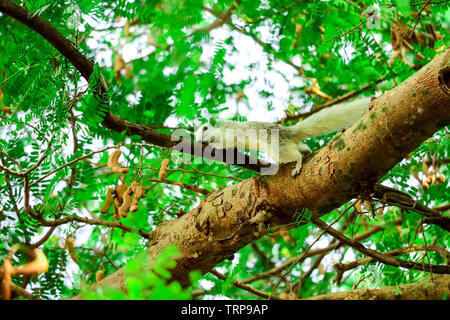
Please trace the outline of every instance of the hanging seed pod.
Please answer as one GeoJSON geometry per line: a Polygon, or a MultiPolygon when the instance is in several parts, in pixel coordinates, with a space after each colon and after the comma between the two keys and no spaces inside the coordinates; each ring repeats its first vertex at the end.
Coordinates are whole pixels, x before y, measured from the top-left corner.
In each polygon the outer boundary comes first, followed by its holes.
{"type": "Polygon", "coordinates": [[[133,182],[131,186],[131,187],[133,191],[133,198],[132,203],[130,207],[130,212],[136,212],[138,209],[138,203],[140,199],[144,197],[143,188],[144,187],[140,184],[136,182],[133,182]]]}
{"type": "Polygon", "coordinates": [[[125,218],[126,218],[132,202],[131,194],[132,192],[132,188],[130,187],[124,192],[123,196],[123,200],[122,204],[119,209],[119,213],[120,217],[125,218]]]}
{"type": "Polygon", "coordinates": [[[170,162],[171,161],[167,158],[163,160],[162,159],[161,166],[159,172],[159,178],[160,180],[164,180],[167,175],[167,169],[170,162]]]}
{"type": "Polygon", "coordinates": [[[75,261],[77,264],[78,262],[78,258],[75,249],[75,241],[73,237],[71,236],[70,236],[66,239],[65,246],[69,252],[70,255],[73,261],[75,261]]]}
{"type": "Polygon", "coordinates": [[[44,273],[48,271],[49,264],[47,259],[44,253],[39,249],[34,249],[33,253],[34,251],[35,258],[34,260],[22,266],[15,268],[14,267],[13,274],[16,275],[33,275],[41,273],[44,273]]]}
{"type": "Polygon", "coordinates": [[[113,203],[113,199],[114,189],[112,188],[108,188],[105,198],[105,201],[103,205],[100,209],[100,213],[103,214],[109,213],[108,212],[110,208],[113,203]]]}
{"type": "Polygon", "coordinates": [[[123,201],[123,195],[128,188],[128,185],[124,183],[116,187],[116,194],[118,199],[120,203],[121,205],[123,201]]]}
{"type": "Polygon", "coordinates": [[[108,159],[108,166],[112,171],[116,173],[125,174],[129,172],[130,171],[126,168],[120,167],[118,160],[121,154],[121,151],[118,149],[111,153],[108,159]]]}
{"type": "Polygon", "coordinates": [[[119,202],[118,198],[114,198],[114,204],[113,208],[114,206],[113,216],[113,220],[119,220],[120,218],[119,213],[119,209],[121,205],[120,200],[119,202]]]}
{"type": "Polygon", "coordinates": [[[101,269],[97,271],[96,274],[96,282],[98,282],[104,278],[104,271],[105,270],[101,269]]]}

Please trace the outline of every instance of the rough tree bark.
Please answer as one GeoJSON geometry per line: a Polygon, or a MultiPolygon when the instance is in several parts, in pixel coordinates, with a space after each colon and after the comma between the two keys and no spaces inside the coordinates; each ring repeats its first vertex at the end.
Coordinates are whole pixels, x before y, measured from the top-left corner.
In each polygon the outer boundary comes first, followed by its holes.
{"type": "MultiPolygon", "coordinates": [[[[337,134],[327,146],[315,152],[306,159],[301,172],[295,179],[290,176],[292,164],[284,165],[275,176],[261,176],[240,182],[208,195],[197,208],[177,219],[165,222],[152,233],[148,248],[149,256],[151,260],[170,244],[175,244],[180,250],[181,254],[172,270],[173,279],[185,286],[189,283],[188,273],[193,270],[207,272],[218,263],[230,257],[241,248],[264,235],[267,227],[295,222],[304,208],[311,210],[313,217],[317,218],[349,200],[357,194],[371,194],[375,182],[435,132],[450,123],[450,50],[447,49],[414,75],[395,88],[373,101],[363,118],[350,128],[337,134]]],[[[0,10],[24,23],[43,36],[64,54],[67,44],[54,28],[37,16],[31,18],[23,8],[8,0],[0,0],[0,10]]],[[[125,128],[136,128],[132,133],[140,135],[149,142],[164,144],[168,138],[141,126],[132,124],[109,113],[102,123],[105,127],[120,132],[125,128]]],[[[120,270],[99,282],[97,286],[106,285],[126,289],[124,270],[120,270]]],[[[86,60],[70,50],[66,56],[85,77],[89,78],[91,71],[86,69],[86,60]],[[76,60],[72,61],[71,54],[76,60]]]]}

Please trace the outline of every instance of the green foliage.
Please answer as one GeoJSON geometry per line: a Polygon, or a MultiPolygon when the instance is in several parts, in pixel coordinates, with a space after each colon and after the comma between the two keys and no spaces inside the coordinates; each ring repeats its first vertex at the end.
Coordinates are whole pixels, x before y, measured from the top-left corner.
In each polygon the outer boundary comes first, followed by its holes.
{"type": "MultiPolygon", "coordinates": [[[[360,1],[223,0],[105,1],[83,0],[17,1],[48,21],[84,55],[95,62],[91,79],[84,79],[65,57],[36,32],[5,14],[0,14],[0,164],[14,171],[27,170],[40,163],[29,175],[31,205],[37,217],[24,211],[25,186],[22,178],[0,169],[0,260],[4,259],[15,243],[40,244],[50,263],[48,272],[25,281],[22,276],[12,279],[18,285],[26,284],[44,299],[57,299],[79,293],[82,286],[94,284],[96,273],[102,269],[107,277],[126,264],[128,294],[109,288],[99,288],[94,292],[82,291],[87,299],[189,299],[194,289],[204,290],[203,295],[224,296],[236,299],[256,299],[253,295],[235,287],[232,283],[266,271],[302,254],[321,233],[310,224],[284,231],[268,230],[267,235],[238,252],[233,261],[225,260],[216,267],[228,278],[224,281],[210,275],[192,274],[193,286],[183,291],[178,283],[168,281],[177,251],[170,247],[150,264],[143,253],[148,241],[141,233],[151,233],[158,225],[196,207],[204,196],[177,186],[148,181],[157,178],[162,159],[171,158],[167,179],[211,190],[219,189],[239,179],[251,178],[255,172],[217,162],[196,161],[191,155],[182,155],[190,161],[176,162],[172,150],[142,142],[140,136],[129,137],[101,126],[107,110],[135,124],[155,126],[161,132],[171,134],[171,127],[180,127],[189,137],[193,127],[210,119],[221,119],[278,121],[288,113],[301,113],[324,103],[323,99],[305,92],[315,78],[323,92],[333,98],[366,88],[360,95],[371,96],[395,87],[435,57],[438,51],[449,44],[450,2],[432,4],[418,16],[422,6],[403,0],[384,2],[370,0],[360,1]],[[138,211],[120,219],[121,225],[113,227],[100,223],[84,223],[83,219],[115,223],[112,213],[99,214],[106,191],[124,182],[130,185],[134,180],[143,184],[146,194],[140,201],[138,211]],[[439,35],[432,48],[413,42],[404,59],[392,59],[391,23],[398,20],[414,31],[439,35]],[[104,168],[112,149],[101,149],[121,144],[120,162],[131,170],[125,177],[104,168]],[[77,263],[63,245],[70,234],[76,239],[77,263]],[[108,87],[107,102],[98,100],[101,76],[108,87]],[[114,61],[120,54],[129,66],[116,73],[114,61]],[[230,19],[212,29],[220,17],[235,5],[230,19]],[[367,9],[375,10],[377,19],[368,21],[367,9]],[[12,108],[12,114],[4,113],[5,107],[12,108]]],[[[288,267],[285,278],[267,277],[251,283],[258,290],[279,295],[306,274],[315,262],[322,264],[324,271],[313,270],[297,290],[302,297],[328,293],[334,290],[351,289],[357,282],[362,288],[415,282],[426,275],[421,271],[406,271],[377,263],[367,264],[345,273],[340,285],[331,281],[337,276],[332,263],[352,261],[364,257],[357,251],[341,246],[321,261],[315,256],[288,267]]],[[[433,224],[423,224],[422,216],[410,210],[386,205],[382,213],[378,210],[374,217],[367,207],[358,215],[350,209],[334,227],[351,237],[383,224],[384,230],[360,241],[366,246],[384,252],[407,246],[427,243],[449,248],[449,233],[433,224]]],[[[422,176],[424,159],[450,159],[449,127],[438,131],[379,181],[408,194],[420,203],[430,207],[447,204],[450,197],[448,162],[438,168],[447,181],[424,189],[411,173],[422,176]]],[[[418,252],[399,256],[420,263],[445,264],[442,255],[418,252]]],[[[305,142],[314,150],[324,147],[335,134],[331,133],[305,142]]],[[[349,204],[326,215],[328,224],[334,221],[349,204]]],[[[298,212],[298,222],[309,220],[310,212],[298,212]]],[[[16,266],[28,261],[23,254],[13,260],[16,266]]],[[[333,239],[323,234],[320,245],[328,246],[333,239]]],[[[377,210],[384,204],[376,202],[377,210]]],[[[291,126],[296,120],[284,123],[291,126]]]]}
{"type": "MultiPolygon", "coordinates": [[[[171,276],[169,270],[175,266],[175,259],[179,254],[178,249],[174,246],[169,246],[162,251],[152,262],[150,262],[147,253],[142,253],[127,262],[125,271],[127,276],[127,292],[125,293],[119,289],[108,287],[97,287],[94,291],[88,288],[81,293],[85,299],[94,300],[146,300],[155,299],[160,300],[191,299],[189,291],[182,288],[177,281],[168,282],[171,276]]],[[[199,275],[193,271],[191,279],[194,283],[198,280],[199,275]]]]}

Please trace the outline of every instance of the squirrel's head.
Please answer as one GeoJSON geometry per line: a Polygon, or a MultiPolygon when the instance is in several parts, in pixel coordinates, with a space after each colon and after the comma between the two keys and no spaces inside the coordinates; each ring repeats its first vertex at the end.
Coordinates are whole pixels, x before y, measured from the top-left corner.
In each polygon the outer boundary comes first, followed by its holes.
{"type": "Polygon", "coordinates": [[[219,134],[220,134],[220,130],[216,127],[210,122],[208,122],[197,129],[195,133],[195,141],[201,143],[205,142],[208,143],[212,143],[217,139],[219,134]]]}

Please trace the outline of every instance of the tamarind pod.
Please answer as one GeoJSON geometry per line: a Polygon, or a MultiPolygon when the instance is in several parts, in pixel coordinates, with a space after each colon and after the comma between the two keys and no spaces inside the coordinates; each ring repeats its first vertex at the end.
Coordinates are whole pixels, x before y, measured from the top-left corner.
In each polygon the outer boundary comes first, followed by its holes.
{"type": "Polygon", "coordinates": [[[170,162],[169,158],[164,158],[166,159],[162,160],[161,165],[159,172],[159,178],[160,180],[164,180],[167,175],[167,169],[170,162]]]}
{"type": "MultiPolygon", "coordinates": [[[[130,212],[136,212],[138,209],[138,203],[141,198],[143,198],[143,186],[137,183],[134,186],[133,195],[133,199],[130,208],[130,212]]],[[[134,184],[133,182],[132,186],[133,188],[133,184],[134,184]]]]}
{"type": "Polygon", "coordinates": [[[118,220],[120,219],[119,212],[119,208],[121,205],[121,204],[118,198],[114,198],[114,204],[113,209],[114,207],[113,216],[113,220],[118,220]]]}
{"type": "Polygon", "coordinates": [[[122,204],[119,209],[119,213],[120,217],[125,218],[127,217],[127,214],[131,205],[132,201],[131,195],[132,191],[132,188],[130,187],[124,192],[123,196],[123,200],[122,204]]]}
{"type": "Polygon", "coordinates": [[[104,277],[104,270],[98,270],[96,273],[96,282],[97,282],[103,279],[104,277]]]}
{"type": "Polygon", "coordinates": [[[436,180],[438,184],[442,183],[446,181],[446,179],[445,174],[444,176],[441,172],[440,175],[436,177],[436,180]]]}
{"type": "Polygon", "coordinates": [[[39,249],[34,249],[35,259],[32,261],[22,266],[15,268],[14,269],[12,274],[15,275],[32,275],[47,272],[48,270],[49,264],[47,259],[44,253],[39,249]]]}
{"type": "Polygon", "coordinates": [[[0,111],[4,112],[3,113],[11,115],[12,113],[12,108],[10,107],[2,107],[1,109],[0,107],[0,111]]]}
{"type": "Polygon", "coordinates": [[[362,205],[363,203],[361,199],[358,199],[356,202],[354,207],[358,214],[361,214],[362,212],[362,205]]]}
{"type": "Polygon", "coordinates": [[[123,201],[123,196],[124,192],[128,189],[128,185],[125,183],[116,187],[116,193],[118,198],[120,202],[120,205],[123,201]]]}
{"type": "Polygon", "coordinates": [[[121,153],[121,151],[117,149],[117,150],[114,151],[109,155],[108,162],[107,164],[110,169],[114,171],[113,169],[117,164],[118,166],[118,158],[120,157],[121,153]]]}
{"type": "Polygon", "coordinates": [[[108,166],[113,172],[123,174],[127,173],[130,171],[126,168],[119,167],[118,160],[121,154],[121,151],[118,149],[111,153],[108,159],[108,166]]]}
{"type": "Polygon", "coordinates": [[[4,300],[10,300],[11,296],[10,286],[11,280],[11,276],[14,270],[11,264],[9,259],[4,259],[4,263],[2,271],[3,275],[3,278],[1,282],[2,284],[2,296],[4,300]]]}
{"type": "Polygon", "coordinates": [[[100,213],[103,214],[109,213],[108,212],[110,208],[113,203],[113,197],[114,189],[112,188],[108,188],[106,195],[104,204],[103,205],[100,209],[100,213]]]}
{"type": "Polygon", "coordinates": [[[133,194],[136,193],[136,188],[141,185],[136,181],[133,181],[131,185],[130,186],[133,192],[133,194]]]}
{"type": "Polygon", "coordinates": [[[434,171],[431,177],[432,182],[431,180],[432,185],[433,184],[436,184],[437,178],[436,174],[434,171]]]}
{"type": "Polygon", "coordinates": [[[75,241],[73,237],[71,236],[66,239],[65,247],[66,246],[73,261],[75,261],[77,264],[78,262],[78,258],[75,249],[75,241]]]}

